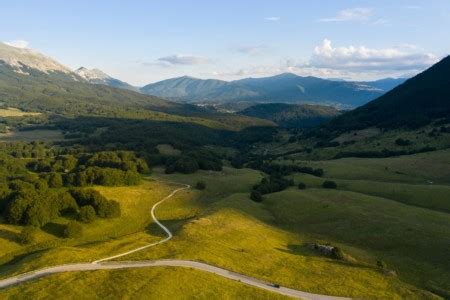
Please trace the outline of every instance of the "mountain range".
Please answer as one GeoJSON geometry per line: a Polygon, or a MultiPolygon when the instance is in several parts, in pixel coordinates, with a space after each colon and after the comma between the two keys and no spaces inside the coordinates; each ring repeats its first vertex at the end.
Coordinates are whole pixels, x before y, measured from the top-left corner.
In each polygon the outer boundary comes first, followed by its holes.
{"type": "Polygon", "coordinates": [[[187,76],[165,80],[144,86],[139,90],[143,93],[170,99],[176,101],[196,103],[217,103],[244,102],[268,103],[272,102],[295,103],[307,103],[331,105],[341,108],[353,108],[364,104],[378,97],[406,80],[402,78],[397,79],[389,78],[371,82],[356,82],[329,80],[313,77],[304,77],[289,73],[263,78],[248,78],[229,82],[220,80],[208,79],[200,79],[187,76]]]}

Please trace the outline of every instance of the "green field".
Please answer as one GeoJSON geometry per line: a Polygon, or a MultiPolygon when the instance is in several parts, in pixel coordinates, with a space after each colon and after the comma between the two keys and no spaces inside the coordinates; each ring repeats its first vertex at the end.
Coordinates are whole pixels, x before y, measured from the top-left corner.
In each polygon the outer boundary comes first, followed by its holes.
{"type": "MultiPolygon", "coordinates": [[[[450,243],[450,218],[447,213],[418,207],[417,203],[407,203],[400,198],[416,195],[411,201],[422,201],[421,193],[427,193],[434,196],[441,211],[448,185],[431,186],[413,184],[420,179],[412,176],[409,184],[406,175],[399,175],[396,188],[405,192],[392,200],[386,186],[395,184],[376,180],[391,173],[383,167],[389,163],[392,168],[396,163],[388,158],[360,163],[360,171],[375,166],[380,170],[369,180],[359,181],[357,171],[339,180],[339,166],[347,165],[343,161],[315,162],[325,168],[325,176],[337,180],[340,190],[325,190],[319,187],[324,179],[300,174],[294,176],[295,180],[307,182],[307,190],[291,188],[283,192],[266,195],[264,201],[259,204],[251,201],[248,196],[251,186],[261,180],[263,173],[254,170],[226,168],[221,172],[203,171],[188,175],[173,174],[165,175],[161,169],[154,169],[152,177],[194,185],[198,181],[206,182],[206,190],[200,191],[193,189],[180,192],[158,208],[157,217],[174,232],[174,238],[168,243],[120,258],[124,260],[179,258],[202,261],[244,274],[308,292],[362,298],[417,299],[431,299],[448,294],[450,280],[447,247],[450,243]],[[316,242],[332,244],[341,248],[351,259],[347,261],[338,261],[311,250],[305,245],[316,242]],[[377,259],[386,262],[388,270],[395,272],[394,276],[376,267],[377,259]],[[384,196],[379,190],[387,190],[384,196]],[[410,191],[409,186],[418,189],[410,191]]],[[[82,239],[66,240],[58,238],[49,230],[41,232],[38,244],[25,248],[12,241],[19,228],[2,224],[2,231],[12,231],[10,238],[1,235],[3,251],[16,258],[1,267],[1,277],[6,277],[45,266],[71,262],[90,261],[129,250],[162,238],[162,231],[150,221],[149,208],[177,186],[168,183],[145,181],[143,185],[132,187],[96,187],[102,194],[121,203],[124,215],[119,219],[98,221],[87,229],[82,239]]],[[[231,281],[197,271],[159,268],[142,270],[102,271],[56,275],[5,290],[7,296],[19,296],[22,287],[25,295],[40,291],[38,295],[46,299],[54,295],[42,286],[50,286],[62,295],[75,288],[81,292],[88,286],[101,286],[89,295],[96,299],[112,290],[122,297],[132,297],[143,291],[151,291],[152,298],[169,298],[194,295],[204,299],[219,294],[227,298],[254,296],[258,298],[274,297],[268,293],[241,286],[231,281]],[[159,279],[144,282],[146,277],[159,279]],[[207,285],[209,290],[203,290],[202,285],[207,285]],[[184,283],[181,288],[177,279],[184,283]]],[[[416,161],[445,159],[446,155],[436,152],[436,157],[428,158],[418,154],[416,161]]],[[[446,178],[446,169],[434,173],[434,178],[446,178]]],[[[415,168],[409,167],[408,172],[414,175],[415,168]]]]}

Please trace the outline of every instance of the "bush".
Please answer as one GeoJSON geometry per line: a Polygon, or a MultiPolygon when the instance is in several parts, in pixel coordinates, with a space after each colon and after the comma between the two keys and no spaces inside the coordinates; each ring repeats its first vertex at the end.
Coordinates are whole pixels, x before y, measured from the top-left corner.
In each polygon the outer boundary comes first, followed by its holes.
{"type": "Polygon", "coordinates": [[[337,247],[333,247],[331,252],[331,256],[335,259],[337,259],[341,260],[345,258],[344,255],[344,254],[341,249],[337,247]]]}
{"type": "Polygon", "coordinates": [[[252,190],[251,194],[250,195],[251,200],[255,201],[256,202],[262,202],[263,198],[262,199],[262,194],[256,190],[252,190]]]}
{"type": "Polygon", "coordinates": [[[31,244],[35,242],[36,228],[32,226],[25,226],[21,231],[19,235],[18,240],[20,244],[25,245],[31,244]]]}
{"type": "Polygon", "coordinates": [[[302,182],[301,181],[298,185],[298,189],[302,190],[305,189],[306,189],[306,184],[302,182]]]}
{"type": "Polygon", "coordinates": [[[336,189],[337,187],[337,186],[336,182],[327,180],[325,181],[324,181],[322,185],[324,187],[322,188],[332,189],[336,189]]]}
{"type": "Polygon", "coordinates": [[[385,262],[381,260],[378,260],[377,263],[377,267],[384,270],[385,268],[386,270],[387,266],[385,262]]]}
{"type": "Polygon", "coordinates": [[[82,235],[82,226],[78,223],[74,221],[70,221],[69,223],[65,225],[63,232],[63,237],[66,238],[72,238],[81,237],[82,235]]]}
{"type": "Polygon", "coordinates": [[[89,205],[85,205],[80,208],[80,211],[78,216],[78,220],[81,222],[86,223],[90,223],[94,221],[96,217],[96,212],[93,206],[89,205]]]}
{"type": "Polygon", "coordinates": [[[199,190],[204,190],[206,188],[206,184],[202,181],[200,181],[196,183],[196,188],[199,190]]]}

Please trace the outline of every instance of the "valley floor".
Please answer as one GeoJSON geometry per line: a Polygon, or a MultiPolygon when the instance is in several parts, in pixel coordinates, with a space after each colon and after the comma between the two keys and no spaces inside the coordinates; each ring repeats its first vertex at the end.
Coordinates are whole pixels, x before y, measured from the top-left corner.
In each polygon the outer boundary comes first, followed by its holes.
{"type": "MultiPolygon", "coordinates": [[[[121,261],[174,259],[198,261],[298,290],[319,294],[358,298],[409,299],[433,299],[445,296],[449,289],[450,276],[447,247],[450,243],[450,219],[443,202],[449,182],[445,179],[437,186],[421,186],[412,180],[408,183],[407,176],[413,174],[413,170],[404,173],[401,184],[390,187],[391,191],[383,193],[384,183],[376,178],[367,178],[362,182],[355,177],[341,176],[324,162],[325,177],[338,180],[338,190],[323,190],[319,184],[326,179],[299,175],[294,176],[294,180],[307,182],[307,190],[291,188],[282,192],[266,195],[262,203],[252,202],[248,197],[251,186],[262,178],[262,174],[255,170],[226,168],[221,172],[200,172],[189,175],[166,175],[155,169],[152,178],[194,185],[199,179],[206,183],[206,191],[182,190],[158,208],[157,217],[173,232],[174,238],[167,243],[115,259],[121,261]],[[352,259],[340,261],[320,254],[308,247],[309,243],[328,243],[340,247],[352,259]],[[427,208],[416,194],[425,188],[434,200],[433,207],[427,208]],[[376,267],[377,259],[386,262],[389,272],[376,267]],[[381,188],[371,188],[373,184],[380,184],[381,188]],[[415,190],[404,184],[414,184],[415,190]]],[[[95,226],[86,227],[84,238],[69,240],[56,238],[58,223],[48,226],[41,232],[37,243],[27,247],[20,246],[15,239],[18,230],[15,226],[1,225],[0,248],[3,264],[0,268],[1,279],[49,266],[89,261],[134,249],[164,238],[162,230],[151,220],[149,212],[152,206],[169,194],[177,186],[147,179],[142,185],[127,187],[96,187],[102,194],[121,203],[123,214],[121,218],[110,220],[97,220],[95,226]]],[[[160,267],[153,269],[123,270],[102,270],[79,273],[58,274],[1,290],[2,296],[13,298],[35,296],[42,298],[63,298],[70,293],[72,298],[82,295],[92,298],[101,298],[112,293],[118,297],[149,298],[210,298],[220,295],[224,298],[276,298],[281,296],[198,271],[160,267]]],[[[329,163],[338,164],[341,159],[329,163]]]]}

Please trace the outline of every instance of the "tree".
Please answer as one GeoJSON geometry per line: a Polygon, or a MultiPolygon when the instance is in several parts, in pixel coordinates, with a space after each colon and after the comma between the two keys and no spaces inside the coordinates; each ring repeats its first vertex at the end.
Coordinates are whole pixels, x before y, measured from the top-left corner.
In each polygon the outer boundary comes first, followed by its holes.
{"type": "Polygon", "coordinates": [[[302,190],[305,189],[306,189],[306,184],[302,182],[301,181],[298,185],[298,189],[302,190]]]}
{"type": "Polygon", "coordinates": [[[198,181],[196,184],[196,188],[199,190],[204,190],[206,188],[206,184],[202,181],[198,181]]]}
{"type": "Polygon", "coordinates": [[[325,181],[324,181],[322,185],[324,187],[322,188],[332,189],[336,189],[337,187],[337,186],[336,182],[327,180],[325,181]]]}
{"type": "Polygon", "coordinates": [[[93,206],[89,205],[85,205],[80,208],[80,211],[78,216],[78,220],[81,222],[86,223],[90,223],[94,221],[96,217],[96,212],[93,206]]]}
{"type": "Polygon", "coordinates": [[[63,186],[63,181],[62,177],[60,173],[50,173],[49,177],[48,178],[48,186],[52,188],[58,188],[63,186]]]}
{"type": "Polygon", "coordinates": [[[82,236],[82,232],[83,230],[81,225],[75,221],[71,221],[65,225],[63,232],[63,237],[66,238],[73,238],[80,237],[82,236]]]}
{"type": "Polygon", "coordinates": [[[25,226],[21,231],[19,235],[18,240],[20,244],[25,245],[31,244],[35,242],[36,228],[32,226],[25,226]]]}
{"type": "Polygon", "coordinates": [[[255,201],[256,202],[262,202],[263,199],[261,194],[260,192],[256,190],[252,190],[251,194],[250,195],[251,200],[255,201]]]}

